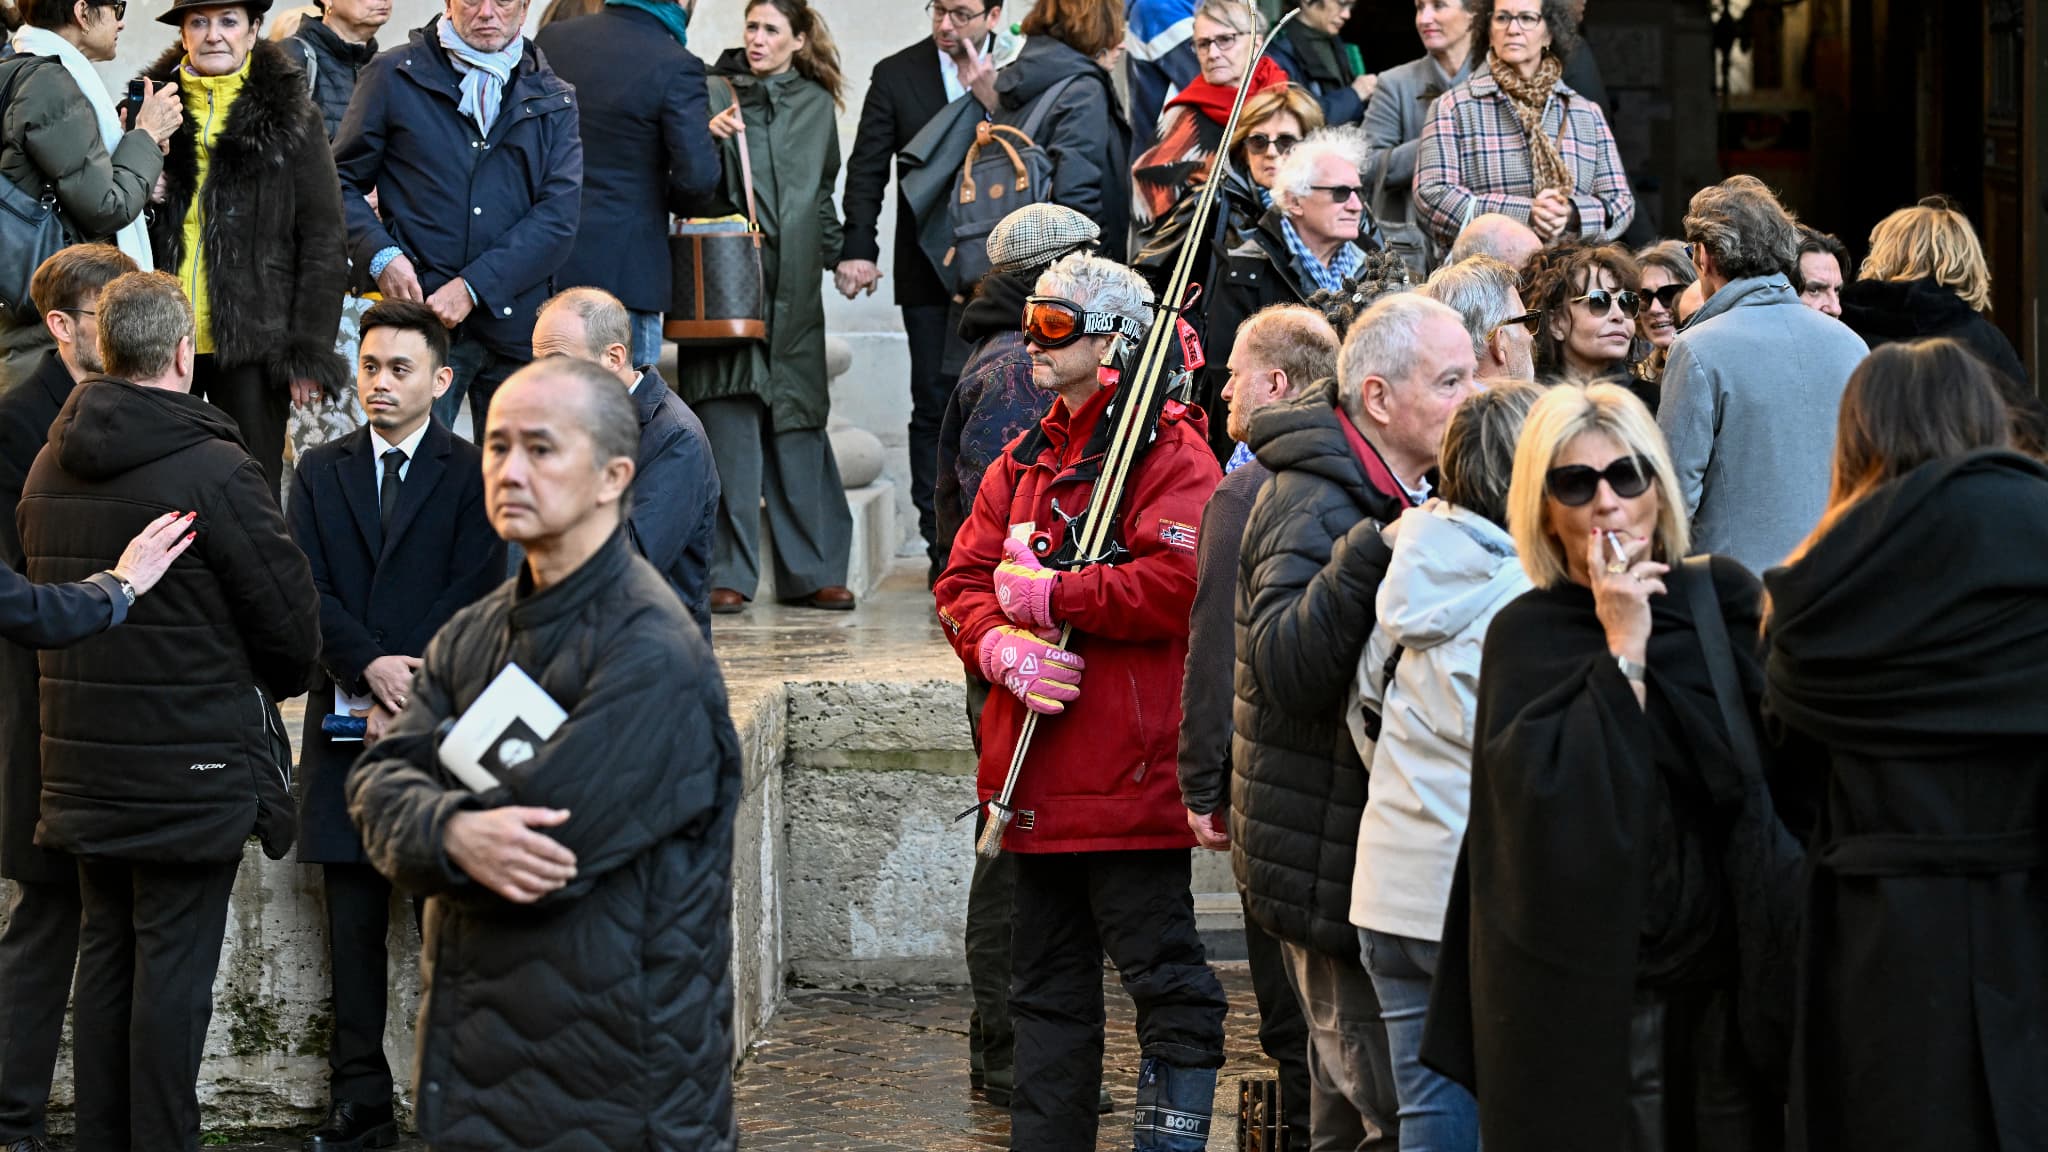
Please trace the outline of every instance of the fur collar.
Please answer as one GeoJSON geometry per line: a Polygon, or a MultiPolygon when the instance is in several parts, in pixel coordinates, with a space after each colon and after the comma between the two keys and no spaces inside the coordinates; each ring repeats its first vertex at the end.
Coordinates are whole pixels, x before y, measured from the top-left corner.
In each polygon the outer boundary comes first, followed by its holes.
{"type": "MultiPolygon", "coordinates": [[[[212,164],[225,166],[254,162],[281,168],[300,142],[313,112],[303,73],[275,43],[263,39],[251,52],[248,75],[215,145],[212,164]]],[[[175,80],[185,50],[175,45],[142,74],[157,83],[175,80]]],[[[198,126],[188,111],[185,130],[173,139],[172,152],[184,151],[189,155],[198,126]]]]}

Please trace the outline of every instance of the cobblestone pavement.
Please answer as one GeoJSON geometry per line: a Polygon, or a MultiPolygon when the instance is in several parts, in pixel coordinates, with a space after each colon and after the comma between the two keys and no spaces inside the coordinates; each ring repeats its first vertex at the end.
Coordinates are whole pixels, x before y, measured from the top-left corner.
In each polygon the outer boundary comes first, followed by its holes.
{"type": "MultiPolygon", "coordinates": [[[[1008,1113],[968,1097],[967,1024],[971,1002],[965,988],[918,991],[792,991],[763,1038],[754,1045],[736,1081],[741,1149],[745,1152],[979,1152],[1008,1148],[1008,1113]]],[[[1210,1150],[1234,1150],[1237,1082],[1246,1076],[1271,1075],[1271,1065],[1256,1043],[1257,1015],[1245,964],[1218,964],[1230,1002],[1225,1066],[1220,1075],[1210,1150]]],[[[1130,1126],[1139,1058],[1130,1003],[1112,973],[1104,974],[1108,1021],[1104,1081],[1116,1102],[1116,1112],[1102,1117],[1097,1146],[1101,1152],[1131,1148],[1130,1126]]]]}
{"type": "MultiPolygon", "coordinates": [[[[1008,1113],[968,1096],[967,1026],[971,1000],[964,987],[920,990],[854,991],[792,990],[735,1077],[741,1152],[985,1152],[1008,1147],[1008,1113]]],[[[1247,969],[1242,962],[1217,964],[1232,1008],[1227,1021],[1226,1064],[1220,1075],[1210,1150],[1234,1150],[1238,1080],[1271,1074],[1272,1066],[1256,1045],[1257,1017],[1247,969]]],[[[1113,973],[1105,972],[1107,1021],[1104,1081],[1117,1105],[1114,1112],[1101,1118],[1099,1152],[1129,1150],[1138,1056],[1132,1009],[1113,973]]],[[[209,1145],[233,1152],[298,1152],[302,1145],[293,1133],[237,1134],[236,1142],[209,1145]]],[[[399,1152],[422,1152],[425,1146],[407,1139],[399,1152]]]]}

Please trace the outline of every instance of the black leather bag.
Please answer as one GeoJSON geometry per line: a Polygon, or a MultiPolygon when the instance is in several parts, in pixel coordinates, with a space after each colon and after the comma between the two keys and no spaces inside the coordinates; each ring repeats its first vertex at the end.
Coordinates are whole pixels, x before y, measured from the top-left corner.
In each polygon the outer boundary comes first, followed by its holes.
{"type": "MultiPolygon", "coordinates": [[[[672,298],[664,325],[664,336],[682,346],[719,347],[765,341],[767,337],[766,310],[767,306],[762,259],[762,235],[759,228],[745,132],[737,135],[747,212],[745,224],[729,220],[682,220],[669,238],[672,272],[672,298]]],[[[732,109],[739,111],[738,94],[729,81],[724,81],[732,95],[732,109]]]]}
{"type": "MultiPolygon", "coordinates": [[[[37,315],[28,290],[34,271],[50,256],[78,239],[63,216],[52,186],[46,181],[34,194],[9,180],[0,179],[0,320],[16,325],[28,325],[37,315]]],[[[62,66],[48,57],[21,54],[0,63],[0,125],[11,106],[19,83],[30,70],[47,65],[62,66]]],[[[0,145],[0,156],[5,154],[5,145],[0,145]]]]}

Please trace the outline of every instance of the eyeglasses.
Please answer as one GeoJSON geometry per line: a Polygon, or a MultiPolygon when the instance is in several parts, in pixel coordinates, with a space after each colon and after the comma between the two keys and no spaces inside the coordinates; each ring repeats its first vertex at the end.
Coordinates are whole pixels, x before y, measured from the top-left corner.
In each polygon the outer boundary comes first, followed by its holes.
{"type": "Polygon", "coordinates": [[[1300,141],[1300,137],[1290,134],[1284,134],[1269,136],[1263,133],[1253,133],[1246,138],[1247,150],[1254,154],[1262,154],[1272,151],[1284,156],[1300,141]]]}
{"type": "Polygon", "coordinates": [[[1243,35],[1237,31],[1211,38],[1197,38],[1191,42],[1197,57],[1206,56],[1212,49],[1230,53],[1243,35]]]}
{"type": "Polygon", "coordinates": [[[1513,25],[1525,32],[1534,31],[1544,20],[1540,12],[1509,12],[1496,10],[1492,16],[1492,22],[1496,27],[1503,28],[1513,25]]]}
{"type": "Polygon", "coordinates": [[[1652,290],[1643,292],[1644,303],[1654,303],[1669,311],[1673,311],[1677,300],[1684,292],[1688,286],[1683,284],[1674,283],[1652,290]]]}
{"type": "Polygon", "coordinates": [[[1532,336],[1536,335],[1540,330],[1543,313],[1541,309],[1532,309],[1519,316],[1513,317],[1498,324],[1490,331],[1497,331],[1502,328],[1513,326],[1521,326],[1532,336]]]}
{"type": "Polygon", "coordinates": [[[1327,193],[1334,204],[1345,204],[1354,198],[1362,199],[1364,188],[1359,185],[1342,185],[1326,186],[1312,185],[1310,189],[1327,193]]]}
{"type": "Polygon", "coordinates": [[[127,8],[127,0],[115,0],[115,3],[89,4],[87,8],[98,10],[111,9],[117,21],[124,20],[127,8]]]}
{"type": "Polygon", "coordinates": [[[1571,465],[1552,468],[1546,474],[1545,482],[1547,493],[1565,507],[1579,507],[1593,501],[1603,479],[1618,498],[1627,499],[1638,497],[1648,490],[1656,474],[1649,460],[1641,455],[1630,455],[1614,460],[1603,470],[1584,465],[1571,465]]]}
{"type": "Polygon", "coordinates": [[[1112,313],[1087,311],[1071,301],[1053,297],[1033,296],[1026,299],[1022,329],[1030,344],[1049,350],[1067,346],[1086,336],[1105,335],[1122,335],[1135,341],[1139,336],[1136,326],[1125,317],[1112,313]]]}
{"type": "Polygon", "coordinates": [[[73,308],[61,308],[53,310],[77,316],[96,316],[97,312],[93,309],[73,308]]]}
{"type": "Polygon", "coordinates": [[[939,20],[947,20],[956,25],[963,25],[984,15],[990,10],[986,6],[975,11],[963,8],[941,6],[934,0],[924,5],[924,10],[933,18],[939,20]]]}
{"type": "Polygon", "coordinates": [[[1597,289],[1572,299],[1572,303],[1587,303],[1593,316],[1606,316],[1617,303],[1623,315],[1629,318],[1635,318],[1640,310],[1642,301],[1638,294],[1629,290],[1614,292],[1597,289]]]}

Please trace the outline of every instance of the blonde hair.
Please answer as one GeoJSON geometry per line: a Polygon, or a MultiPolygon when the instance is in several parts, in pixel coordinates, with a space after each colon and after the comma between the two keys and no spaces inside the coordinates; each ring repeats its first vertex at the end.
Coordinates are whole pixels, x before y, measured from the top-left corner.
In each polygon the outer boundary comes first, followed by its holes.
{"type": "Polygon", "coordinates": [[[1597,384],[1583,388],[1566,384],[1549,389],[1529,412],[1517,444],[1507,503],[1508,525],[1526,574],[1536,588],[1552,588],[1569,580],[1565,548],[1548,523],[1547,473],[1572,440],[1590,433],[1604,434],[1623,446],[1625,451],[1650,460],[1659,506],[1652,557],[1673,564],[1686,555],[1690,542],[1684,502],[1664,437],[1646,406],[1623,386],[1597,384]]]}
{"type": "Polygon", "coordinates": [[[1244,167],[1243,148],[1250,135],[1267,121],[1282,113],[1292,114],[1297,121],[1304,136],[1323,127],[1325,122],[1321,108],[1315,97],[1299,86],[1290,84],[1264,89],[1247,97],[1236,130],[1226,146],[1235,166],[1244,167]]]}
{"type": "Polygon", "coordinates": [[[1963,213],[1944,207],[1924,204],[1894,212],[1878,224],[1870,235],[1870,250],[1857,278],[1878,281],[1906,281],[1930,278],[1952,291],[1978,312],[1988,311],[1991,305],[1989,269],[1979,239],[1969,219],[1963,213]]]}

